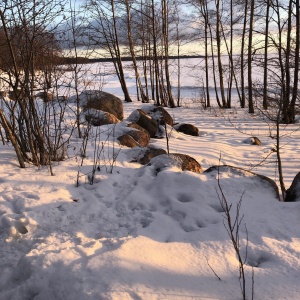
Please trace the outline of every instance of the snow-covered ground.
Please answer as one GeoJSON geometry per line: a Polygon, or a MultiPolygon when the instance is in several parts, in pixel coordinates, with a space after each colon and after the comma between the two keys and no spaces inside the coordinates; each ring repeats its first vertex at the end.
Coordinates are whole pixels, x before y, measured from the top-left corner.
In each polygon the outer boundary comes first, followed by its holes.
{"type": "MultiPolygon", "coordinates": [[[[83,142],[74,135],[68,148],[68,159],[53,165],[55,176],[51,176],[47,167],[39,168],[31,166],[20,170],[12,146],[0,145],[0,299],[70,300],[99,299],[147,299],[223,299],[230,300],[242,298],[239,279],[239,266],[236,254],[226,230],[225,214],[222,209],[216,171],[200,174],[180,170],[175,166],[163,170],[157,174],[153,165],[144,166],[132,161],[137,151],[119,145],[112,140],[107,142],[107,135],[112,136],[113,128],[111,124],[99,128],[100,140],[92,138],[88,141],[87,154],[81,167],[80,148],[83,142]],[[93,167],[95,143],[106,144],[101,156],[101,168],[96,173],[94,183],[89,185],[89,175],[93,167]],[[119,152],[111,173],[113,154],[119,152]],[[76,187],[78,171],[80,176],[76,187]]],[[[251,299],[253,290],[255,299],[300,299],[300,202],[288,203],[280,202],[270,185],[249,174],[228,171],[219,173],[219,182],[231,207],[232,218],[236,217],[236,204],[241,200],[240,250],[245,261],[247,298],[251,299]]],[[[223,111],[216,108],[205,110],[201,109],[201,105],[193,101],[168,111],[177,123],[186,122],[196,125],[200,130],[200,137],[188,136],[170,129],[170,152],[187,154],[195,158],[205,170],[213,165],[224,164],[243,168],[269,177],[278,182],[273,138],[274,129],[258,115],[249,116],[245,110],[235,109],[223,111]],[[263,146],[250,145],[242,142],[250,136],[258,136],[263,146]]],[[[294,177],[300,170],[299,123],[282,128],[282,157],[285,183],[288,188],[294,177]]],[[[135,109],[141,107],[141,102],[124,103],[125,119],[135,109]]],[[[151,139],[150,144],[154,147],[166,149],[166,139],[151,139]]],[[[104,90],[111,91],[117,85],[112,81],[104,86],[104,90]]]]}

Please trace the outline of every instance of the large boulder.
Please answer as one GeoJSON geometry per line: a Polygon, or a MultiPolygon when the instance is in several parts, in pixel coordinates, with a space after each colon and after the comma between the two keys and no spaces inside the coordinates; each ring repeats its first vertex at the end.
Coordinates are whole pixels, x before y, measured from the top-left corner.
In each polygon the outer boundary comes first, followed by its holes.
{"type": "Polygon", "coordinates": [[[134,123],[129,123],[119,129],[117,133],[120,137],[118,139],[122,145],[132,148],[133,147],[147,147],[149,143],[150,139],[150,136],[148,132],[144,129],[138,125],[134,123]],[[134,142],[132,140],[133,138],[134,142]]]}
{"type": "Polygon", "coordinates": [[[85,120],[92,124],[94,126],[100,126],[110,124],[116,124],[120,122],[120,121],[117,117],[110,113],[104,111],[92,109],[89,109],[83,113],[85,117],[85,120]]]}
{"type": "Polygon", "coordinates": [[[120,120],[124,119],[123,105],[122,101],[117,97],[109,93],[101,91],[95,90],[88,90],[83,92],[82,92],[79,97],[82,104],[84,110],[92,109],[101,110],[109,113],[112,114],[120,120]]]}
{"type": "Polygon", "coordinates": [[[130,162],[137,162],[143,165],[144,165],[148,164],[153,157],[163,154],[167,154],[167,153],[164,149],[158,148],[156,148],[151,145],[152,146],[144,147],[136,147],[127,152],[127,156],[130,162]]]}
{"type": "Polygon", "coordinates": [[[202,168],[200,164],[193,158],[188,155],[184,154],[175,153],[173,154],[165,154],[159,155],[151,159],[148,165],[154,167],[156,174],[168,168],[175,167],[179,168],[183,171],[189,171],[197,173],[202,173],[202,168]]]}
{"type": "Polygon", "coordinates": [[[179,132],[181,132],[188,135],[195,136],[199,136],[199,129],[195,126],[191,124],[183,123],[179,124],[173,127],[179,132]]]}
{"type": "Polygon", "coordinates": [[[142,131],[148,134],[149,135],[148,131],[139,125],[135,123],[127,123],[126,125],[127,127],[142,131]]]}
{"type": "Polygon", "coordinates": [[[139,146],[143,147],[147,147],[149,143],[150,139],[150,135],[147,132],[135,129],[131,129],[131,130],[126,132],[126,134],[131,136],[138,144],[139,146]]]}
{"type": "Polygon", "coordinates": [[[167,124],[172,127],[173,127],[174,124],[173,119],[166,109],[160,106],[156,106],[152,105],[154,106],[147,106],[143,107],[143,110],[149,114],[159,125],[163,125],[167,124]]]}
{"type": "Polygon", "coordinates": [[[116,139],[119,141],[120,145],[125,146],[131,148],[135,147],[139,147],[139,145],[137,141],[135,141],[133,137],[127,134],[124,134],[120,136],[116,139]]]}
{"type": "Polygon", "coordinates": [[[138,110],[133,111],[129,117],[128,116],[128,121],[132,122],[137,124],[143,128],[149,133],[150,137],[155,137],[156,133],[158,129],[158,125],[156,121],[148,114],[144,111],[140,109],[136,109],[138,110]]]}
{"type": "Polygon", "coordinates": [[[154,114],[159,116],[160,114],[159,124],[163,124],[161,125],[167,124],[173,127],[174,123],[172,116],[162,107],[157,107],[153,112],[154,114]]]}
{"type": "Polygon", "coordinates": [[[221,165],[219,166],[213,166],[204,171],[204,173],[209,173],[213,172],[217,173],[218,172],[223,173],[225,172],[230,173],[238,177],[252,177],[257,178],[262,182],[268,185],[274,192],[275,196],[279,199],[279,190],[277,184],[271,179],[263,175],[258,174],[245,170],[244,169],[228,165],[221,165]]]}
{"type": "Polygon", "coordinates": [[[149,163],[152,158],[158,156],[158,155],[167,154],[167,153],[164,149],[158,148],[146,148],[145,151],[141,152],[138,158],[137,157],[137,162],[138,162],[143,165],[145,165],[149,163]]]}
{"type": "Polygon", "coordinates": [[[286,195],[284,200],[285,202],[289,202],[300,201],[300,171],[295,177],[290,187],[286,192],[286,195]]]}
{"type": "Polygon", "coordinates": [[[179,160],[181,164],[181,168],[183,171],[185,170],[197,173],[203,173],[201,165],[192,157],[190,156],[189,155],[176,153],[177,154],[172,154],[175,158],[179,160]]]}

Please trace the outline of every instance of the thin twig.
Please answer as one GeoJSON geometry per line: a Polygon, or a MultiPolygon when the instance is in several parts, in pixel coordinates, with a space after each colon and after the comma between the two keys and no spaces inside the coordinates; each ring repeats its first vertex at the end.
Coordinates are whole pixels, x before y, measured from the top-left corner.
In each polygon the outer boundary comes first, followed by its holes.
{"type": "Polygon", "coordinates": [[[206,256],[205,256],[207,263],[209,267],[217,278],[221,281],[221,279],[216,273],[209,263],[209,262],[206,256]]]}

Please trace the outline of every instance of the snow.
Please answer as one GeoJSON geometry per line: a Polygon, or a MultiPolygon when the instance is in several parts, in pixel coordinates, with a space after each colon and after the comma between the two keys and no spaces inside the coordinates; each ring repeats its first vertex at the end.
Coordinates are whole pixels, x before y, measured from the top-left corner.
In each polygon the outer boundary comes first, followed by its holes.
{"type": "MultiPolygon", "coordinates": [[[[80,148],[83,142],[74,135],[71,139],[66,160],[52,165],[55,176],[51,176],[47,167],[38,168],[31,166],[20,170],[12,146],[0,145],[0,299],[70,300],[79,299],[150,299],[242,299],[240,288],[238,260],[226,229],[225,215],[221,205],[217,171],[199,174],[181,170],[176,164],[166,161],[165,168],[157,174],[154,164],[142,166],[131,159],[140,151],[119,146],[112,137],[112,133],[121,131],[124,121],[119,124],[101,126],[98,131],[94,128],[88,144],[87,155],[81,167],[80,148]],[[93,184],[89,183],[93,165],[95,143],[104,143],[105,147],[101,154],[100,171],[96,171],[93,184]],[[101,132],[99,141],[92,137],[101,132]],[[76,184],[78,171],[80,176],[78,188],[76,184]],[[118,153],[114,166],[112,156],[118,153]]],[[[300,291],[300,202],[286,203],[280,201],[269,184],[250,173],[222,169],[219,174],[219,182],[228,201],[232,205],[231,214],[235,219],[237,203],[242,199],[241,206],[240,247],[242,256],[245,260],[247,297],[251,300],[252,282],[252,269],[254,273],[254,299],[299,299],[300,291]]],[[[201,136],[195,137],[182,134],[168,127],[170,152],[187,154],[195,158],[205,170],[214,165],[231,165],[270,177],[278,183],[273,137],[274,129],[258,115],[249,116],[246,111],[235,108],[223,111],[216,108],[203,110],[200,104],[190,102],[179,108],[168,110],[176,122],[193,124],[199,128],[201,136]],[[243,140],[256,135],[262,141],[262,146],[245,144],[243,140]]],[[[298,124],[282,127],[282,158],[285,183],[288,188],[299,169],[300,161],[298,124]]],[[[132,103],[124,103],[125,119],[142,104],[136,101],[132,103]]],[[[166,139],[151,139],[151,147],[166,149],[166,139]]]]}

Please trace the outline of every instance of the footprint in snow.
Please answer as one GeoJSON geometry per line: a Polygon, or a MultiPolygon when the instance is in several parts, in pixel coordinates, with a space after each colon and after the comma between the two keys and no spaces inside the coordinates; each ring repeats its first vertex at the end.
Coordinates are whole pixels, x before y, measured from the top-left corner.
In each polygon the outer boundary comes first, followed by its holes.
{"type": "Polygon", "coordinates": [[[196,226],[199,228],[205,228],[206,226],[205,222],[202,220],[196,220],[196,226]]]}
{"type": "Polygon", "coordinates": [[[21,235],[28,233],[28,231],[24,224],[20,221],[12,218],[13,217],[7,216],[1,216],[0,221],[0,225],[2,229],[3,230],[8,233],[9,236],[12,237],[18,237],[20,233],[21,235]]]}
{"type": "Polygon", "coordinates": [[[264,251],[259,250],[257,251],[249,251],[247,254],[247,259],[246,264],[252,267],[259,268],[257,267],[262,267],[267,263],[273,260],[275,260],[274,259],[273,255],[269,253],[264,251]]]}
{"type": "Polygon", "coordinates": [[[23,235],[24,234],[28,233],[28,231],[26,227],[20,222],[16,222],[15,225],[16,230],[21,234],[23,235]]]}
{"type": "Polygon", "coordinates": [[[13,212],[16,214],[21,214],[22,212],[22,210],[20,206],[18,205],[20,204],[14,203],[13,204],[13,212]]]}
{"type": "Polygon", "coordinates": [[[191,199],[190,195],[186,194],[182,193],[184,194],[179,194],[177,200],[182,203],[187,203],[192,201],[192,197],[191,199]]]}

